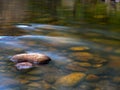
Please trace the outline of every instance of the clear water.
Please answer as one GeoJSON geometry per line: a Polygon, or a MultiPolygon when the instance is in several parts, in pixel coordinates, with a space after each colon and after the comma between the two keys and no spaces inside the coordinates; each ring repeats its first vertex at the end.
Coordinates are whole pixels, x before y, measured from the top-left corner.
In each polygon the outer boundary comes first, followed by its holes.
{"type": "Polygon", "coordinates": [[[120,46],[119,48],[120,42],[120,35],[119,33],[115,33],[102,30],[91,29],[81,28],[76,28],[61,26],[50,25],[44,24],[39,24],[31,23],[29,24],[21,24],[15,25],[16,28],[20,28],[13,31],[2,31],[0,38],[0,78],[3,80],[0,80],[0,89],[3,90],[118,90],[120,82],[120,46]],[[45,54],[49,56],[52,60],[49,64],[43,65],[38,66],[30,70],[22,71],[18,71],[14,66],[14,62],[13,64],[10,60],[9,62],[10,57],[16,54],[23,53],[28,53],[31,52],[36,52],[45,54]],[[85,74],[87,76],[75,84],[74,85],[64,86],[65,82],[61,84],[56,84],[60,78],[70,74],[74,73],[76,72],[80,72],[85,74]],[[86,79],[89,74],[94,74],[99,78],[97,79],[86,79]],[[84,64],[84,63],[88,63],[89,64],[84,64]],[[76,63],[80,63],[79,65],[76,63]]]}

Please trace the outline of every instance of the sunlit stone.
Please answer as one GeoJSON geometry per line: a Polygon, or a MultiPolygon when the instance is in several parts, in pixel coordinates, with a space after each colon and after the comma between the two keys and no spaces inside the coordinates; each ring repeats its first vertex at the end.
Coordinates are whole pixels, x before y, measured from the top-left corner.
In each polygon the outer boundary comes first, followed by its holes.
{"type": "Polygon", "coordinates": [[[48,61],[52,60],[47,56],[43,54],[35,53],[26,53],[22,54],[19,54],[15,55],[10,59],[11,61],[16,63],[25,62],[29,62],[33,64],[46,64],[50,62],[48,61]]]}

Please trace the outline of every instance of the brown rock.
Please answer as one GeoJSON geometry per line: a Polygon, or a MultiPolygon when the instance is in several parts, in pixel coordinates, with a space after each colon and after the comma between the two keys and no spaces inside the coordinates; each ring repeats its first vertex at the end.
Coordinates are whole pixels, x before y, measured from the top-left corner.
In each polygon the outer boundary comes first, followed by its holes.
{"type": "Polygon", "coordinates": [[[74,62],[77,64],[82,67],[91,67],[92,65],[90,63],[84,62],[74,62]]]}
{"type": "Polygon", "coordinates": [[[66,66],[66,69],[74,71],[87,71],[87,69],[83,67],[80,66],[80,65],[73,63],[69,64],[66,66]]]}
{"type": "Polygon", "coordinates": [[[59,86],[65,86],[69,87],[74,86],[80,82],[85,76],[85,74],[83,73],[73,73],[68,75],[67,75],[60,78],[56,81],[56,85],[59,86]]]}
{"type": "Polygon", "coordinates": [[[84,46],[77,46],[75,47],[71,47],[70,50],[76,51],[89,50],[89,48],[84,46]]]}
{"type": "Polygon", "coordinates": [[[16,63],[25,62],[29,62],[35,64],[44,64],[48,63],[51,59],[47,56],[43,54],[35,53],[22,53],[24,54],[19,54],[15,55],[10,59],[11,61],[16,63]]]}
{"type": "Polygon", "coordinates": [[[93,74],[89,74],[86,78],[87,81],[95,81],[99,80],[99,77],[93,74]]]}
{"type": "Polygon", "coordinates": [[[75,57],[80,61],[90,61],[88,60],[93,59],[93,55],[91,53],[85,52],[75,52],[71,55],[75,57]]]}

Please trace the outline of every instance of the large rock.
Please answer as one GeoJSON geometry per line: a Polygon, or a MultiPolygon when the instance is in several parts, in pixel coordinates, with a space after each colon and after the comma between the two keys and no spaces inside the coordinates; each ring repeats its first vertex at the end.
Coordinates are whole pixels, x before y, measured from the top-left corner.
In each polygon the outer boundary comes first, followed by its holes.
{"type": "Polygon", "coordinates": [[[56,86],[65,86],[70,87],[74,86],[80,82],[86,75],[83,73],[73,73],[68,75],[67,75],[60,78],[56,81],[56,86]]]}
{"type": "Polygon", "coordinates": [[[47,56],[43,54],[35,53],[22,53],[24,54],[19,54],[15,55],[10,59],[11,61],[16,63],[25,62],[29,62],[33,64],[44,64],[48,63],[51,59],[47,56]]]}

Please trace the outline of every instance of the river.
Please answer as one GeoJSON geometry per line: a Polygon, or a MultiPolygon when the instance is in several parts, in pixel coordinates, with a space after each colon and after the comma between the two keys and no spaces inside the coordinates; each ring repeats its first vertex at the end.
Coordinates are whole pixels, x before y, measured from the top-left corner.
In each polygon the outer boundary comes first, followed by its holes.
{"type": "Polygon", "coordinates": [[[0,40],[0,78],[3,80],[0,80],[0,89],[3,90],[118,90],[120,87],[119,85],[120,81],[120,46],[119,48],[120,42],[120,34],[115,32],[107,31],[98,29],[78,28],[63,26],[61,26],[45,24],[28,23],[26,24],[19,24],[13,25],[19,30],[11,31],[4,31],[1,33],[0,40]],[[11,56],[22,53],[34,53],[32,52],[42,53],[48,55],[52,60],[51,62],[45,65],[41,65],[36,67],[31,70],[25,71],[20,71],[15,68],[14,63],[10,61],[11,56]]]}

